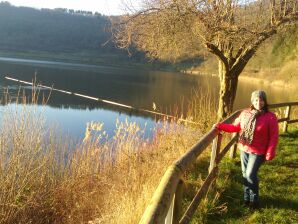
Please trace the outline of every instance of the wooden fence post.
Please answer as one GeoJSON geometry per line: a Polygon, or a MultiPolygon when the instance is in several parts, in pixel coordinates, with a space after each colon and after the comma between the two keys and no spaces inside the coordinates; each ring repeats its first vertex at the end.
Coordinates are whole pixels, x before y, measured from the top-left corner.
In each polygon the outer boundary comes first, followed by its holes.
{"type": "Polygon", "coordinates": [[[199,190],[196,194],[191,203],[188,207],[181,219],[179,223],[182,224],[186,224],[190,223],[190,221],[195,212],[198,207],[199,204],[202,199],[206,194],[210,186],[214,183],[218,169],[216,166],[207,177],[203,183],[199,190]]]}
{"type": "Polygon", "coordinates": [[[179,184],[178,182],[177,188],[175,194],[174,210],[173,219],[173,224],[179,224],[179,221],[181,217],[182,213],[182,207],[183,191],[183,184],[184,184],[182,180],[180,178],[179,184]]]}
{"type": "Polygon", "coordinates": [[[165,219],[165,224],[173,224],[174,222],[173,223],[174,219],[174,207],[176,198],[174,194],[174,196],[170,206],[166,216],[165,219]]]}
{"type": "Polygon", "coordinates": [[[183,182],[180,178],[180,181],[179,181],[171,204],[166,217],[165,220],[165,224],[179,224],[180,217],[181,217],[182,210],[182,206],[183,188],[183,182]]]}
{"type": "MultiPolygon", "coordinates": [[[[291,106],[287,106],[285,112],[285,118],[288,119],[290,118],[290,114],[291,106]]],[[[287,132],[288,123],[287,119],[285,122],[284,120],[283,127],[283,132],[287,132]]]]}
{"type": "MultiPolygon", "coordinates": [[[[236,154],[237,144],[237,140],[233,145],[230,150],[230,158],[233,158],[231,159],[235,158],[236,154]]],[[[233,139],[236,135],[237,136],[239,137],[239,133],[233,133],[232,137],[233,139]]]]}
{"type": "Polygon", "coordinates": [[[210,160],[209,173],[211,173],[212,169],[213,171],[213,168],[217,166],[217,157],[220,151],[220,147],[222,138],[222,134],[219,133],[216,138],[214,138],[212,145],[211,157],[210,160]]]}

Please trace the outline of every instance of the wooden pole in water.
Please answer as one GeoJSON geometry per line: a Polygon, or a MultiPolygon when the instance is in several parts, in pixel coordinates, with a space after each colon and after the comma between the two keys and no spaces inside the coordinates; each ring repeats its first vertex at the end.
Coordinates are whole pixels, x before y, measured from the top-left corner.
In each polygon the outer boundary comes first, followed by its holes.
{"type": "MultiPolygon", "coordinates": [[[[70,95],[74,95],[80,97],[97,101],[103,103],[120,107],[133,110],[137,112],[140,112],[155,115],[162,116],[168,119],[170,118],[175,120],[185,122],[185,123],[198,124],[198,123],[180,118],[178,118],[174,116],[162,113],[155,111],[148,110],[146,109],[138,108],[128,105],[116,102],[103,99],[95,97],[82,94],[76,93],[69,91],[55,88],[43,85],[38,84],[37,87],[40,87],[63,93],[70,95]]],[[[21,83],[34,86],[34,83],[16,79],[8,76],[5,76],[5,79],[12,81],[21,83]]]]}

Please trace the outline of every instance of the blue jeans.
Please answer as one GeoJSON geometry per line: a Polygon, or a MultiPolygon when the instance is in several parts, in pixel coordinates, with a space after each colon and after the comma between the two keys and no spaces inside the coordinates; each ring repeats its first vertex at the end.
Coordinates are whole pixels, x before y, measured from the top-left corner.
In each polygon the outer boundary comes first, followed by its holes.
{"type": "Polygon", "coordinates": [[[259,197],[259,181],[257,175],[258,170],[263,162],[264,162],[265,156],[266,155],[260,155],[249,153],[247,153],[241,150],[241,155],[240,153],[241,160],[241,164],[243,177],[244,193],[244,199],[245,201],[249,201],[253,203],[258,203],[259,197]]]}

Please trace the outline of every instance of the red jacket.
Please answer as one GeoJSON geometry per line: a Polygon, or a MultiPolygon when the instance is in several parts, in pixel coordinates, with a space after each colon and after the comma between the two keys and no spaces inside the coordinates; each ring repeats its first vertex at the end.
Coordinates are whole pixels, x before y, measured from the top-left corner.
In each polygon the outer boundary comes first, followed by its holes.
{"type": "MultiPolygon", "coordinates": [[[[266,155],[265,158],[267,160],[272,160],[275,156],[276,152],[276,148],[278,141],[278,123],[277,118],[275,114],[271,112],[267,112],[257,117],[256,121],[256,125],[255,129],[252,143],[250,145],[239,142],[240,149],[244,151],[249,153],[253,153],[261,155],[266,155]]],[[[233,124],[227,124],[221,123],[217,125],[217,128],[226,132],[241,132],[243,128],[244,124],[244,117],[250,116],[250,109],[244,109],[238,117],[233,124]]]]}

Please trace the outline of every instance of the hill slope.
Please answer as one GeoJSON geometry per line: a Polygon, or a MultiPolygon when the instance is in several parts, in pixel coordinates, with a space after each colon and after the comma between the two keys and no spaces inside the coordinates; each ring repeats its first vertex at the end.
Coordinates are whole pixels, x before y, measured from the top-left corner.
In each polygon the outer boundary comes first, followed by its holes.
{"type": "MultiPolygon", "coordinates": [[[[244,76],[249,77],[258,78],[262,80],[267,80],[271,82],[273,80],[281,80],[286,83],[293,83],[298,82],[298,25],[290,27],[286,30],[282,30],[276,35],[266,41],[257,51],[253,58],[249,62],[240,77],[244,76]]],[[[189,73],[218,74],[217,65],[217,60],[212,54],[207,54],[203,63],[198,66],[191,67],[189,73]]]]}
{"type": "Polygon", "coordinates": [[[111,41],[107,41],[112,37],[110,33],[106,32],[106,28],[109,24],[109,17],[96,13],[80,11],[75,12],[67,9],[37,9],[26,7],[16,7],[11,5],[7,2],[0,2],[0,56],[21,57],[38,59],[61,60],[78,60],[82,62],[97,64],[96,63],[108,62],[112,63],[136,61],[143,61],[144,57],[142,53],[135,53],[133,57],[129,57],[126,51],[117,49],[111,41]]]}

